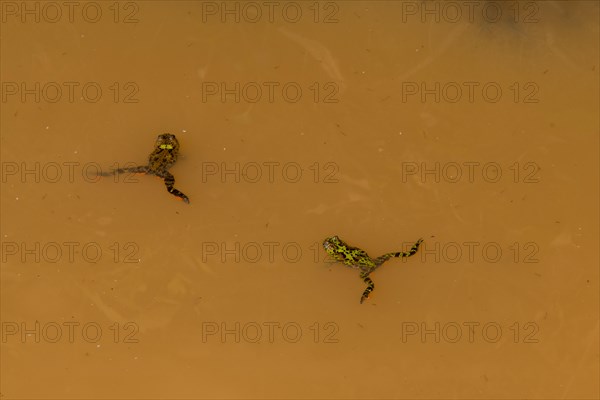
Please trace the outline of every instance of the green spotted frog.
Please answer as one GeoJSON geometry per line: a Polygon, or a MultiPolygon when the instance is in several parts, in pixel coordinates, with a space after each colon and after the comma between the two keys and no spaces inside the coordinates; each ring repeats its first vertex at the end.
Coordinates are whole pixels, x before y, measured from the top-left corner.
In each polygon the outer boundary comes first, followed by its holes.
{"type": "Polygon", "coordinates": [[[360,301],[361,305],[374,289],[374,283],[368,276],[385,262],[391,258],[398,257],[409,257],[415,254],[418,250],[420,245],[424,239],[419,239],[411,248],[408,252],[395,252],[387,253],[375,259],[371,258],[364,250],[350,246],[344,242],[337,236],[332,236],[324,240],[323,245],[328,255],[336,261],[338,261],[349,267],[360,269],[360,278],[368,285],[361,297],[360,301]]]}
{"type": "Polygon", "coordinates": [[[106,172],[99,174],[102,176],[109,176],[124,173],[140,173],[158,176],[164,180],[168,192],[189,204],[189,199],[185,194],[174,188],[175,179],[173,175],[167,170],[176,162],[179,152],[180,145],[175,135],[169,133],[165,133],[158,136],[153,151],[149,156],[148,165],[117,169],[110,172],[106,172]]]}

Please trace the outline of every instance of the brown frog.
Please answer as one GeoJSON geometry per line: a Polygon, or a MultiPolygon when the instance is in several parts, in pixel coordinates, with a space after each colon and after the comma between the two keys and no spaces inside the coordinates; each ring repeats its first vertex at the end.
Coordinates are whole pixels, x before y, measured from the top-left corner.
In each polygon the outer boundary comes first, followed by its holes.
{"type": "Polygon", "coordinates": [[[110,176],[123,173],[140,173],[158,176],[164,180],[168,192],[181,199],[186,203],[190,202],[188,197],[180,191],[174,188],[175,178],[168,170],[176,161],[179,153],[180,146],[175,135],[169,133],[165,133],[158,136],[153,152],[149,156],[148,165],[125,168],[121,168],[108,172],[100,173],[101,176],[110,176]]]}

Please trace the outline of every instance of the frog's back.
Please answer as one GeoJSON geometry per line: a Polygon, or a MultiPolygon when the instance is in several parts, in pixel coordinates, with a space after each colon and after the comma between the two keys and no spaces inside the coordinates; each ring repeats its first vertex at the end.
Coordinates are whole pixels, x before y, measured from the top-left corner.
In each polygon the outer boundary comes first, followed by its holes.
{"type": "Polygon", "coordinates": [[[158,136],[155,146],[155,150],[149,155],[149,169],[154,172],[165,172],[176,162],[179,151],[179,143],[175,136],[176,135],[166,133],[158,136]]]}
{"type": "Polygon", "coordinates": [[[359,268],[362,270],[366,270],[375,268],[375,265],[373,261],[365,251],[359,248],[353,247],[343,241],[337,236],[333,236],[324,240],[323,245],[327,253],[335,260],[341,262],[345,265],[354,268],[359,268]]]}

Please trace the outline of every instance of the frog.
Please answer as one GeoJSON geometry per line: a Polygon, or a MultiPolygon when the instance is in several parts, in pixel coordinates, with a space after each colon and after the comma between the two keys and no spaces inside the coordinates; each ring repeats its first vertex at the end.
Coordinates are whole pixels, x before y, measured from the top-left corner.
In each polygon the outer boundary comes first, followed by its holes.
{"type": "Polygon", "coordinates": [[[359,248],[350,246],[337,236],[327,237],[323,242],[323,246],[326,252],[332,259],[341,263],[349,267],[358,269],[360,273],[360,277],[367,286],[360,299],[360,305],[367,299],[374,290],[375,286],[369,275],[391,258],[412,257],[418,250],[424,239],[421,238],[415,242],[408,252],[392,252],[384,254],[382,256],[375,258],[370,257],[365,251],[359,248]]]}
{"type": "Polygon", "coordinates": [[[149,156],[147,165],[116,169],[109,172],[102,172],[98,175],[105,176],[110,176],[125,173],[138,173],[158,176],[163,179],[168,192],[182,200],[188,205],[190,202],[189,198],[182,192],[174,188],[175,178],[168,170],[177,160],[179,153],[180,146],[175,134],[164,133],[157,136],[154,149],[149,156]]]}

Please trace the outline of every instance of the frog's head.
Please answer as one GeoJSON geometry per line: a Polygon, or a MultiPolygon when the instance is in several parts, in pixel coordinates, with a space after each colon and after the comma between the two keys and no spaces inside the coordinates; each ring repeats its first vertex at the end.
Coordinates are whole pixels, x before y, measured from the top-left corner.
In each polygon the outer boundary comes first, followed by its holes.
{"type": "Polygon", "coordinates": [[[174,134],[166,133],[165,133],[158,136],[155,146],[155,148],[157,148],[169,150],[177,149],[179,146],[178,140],[176,138],[174,134]]]}
{"type": "Polygon", "coordinates": [[[336,254],[343,245],[342,241],[340,240],[338,236],[327,237],[323,242],[323,246],[325,250],[329,255],[333,255],[336,254]]]}

